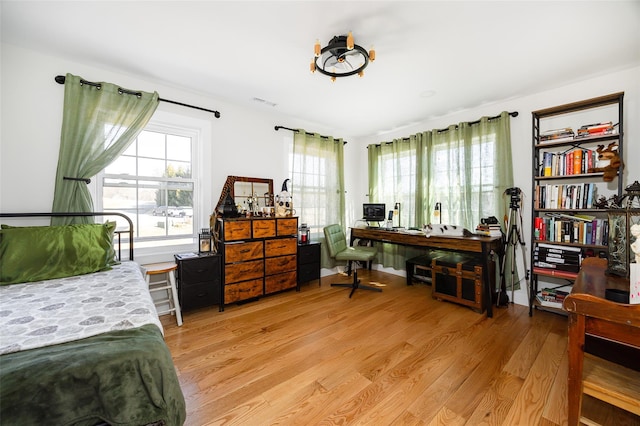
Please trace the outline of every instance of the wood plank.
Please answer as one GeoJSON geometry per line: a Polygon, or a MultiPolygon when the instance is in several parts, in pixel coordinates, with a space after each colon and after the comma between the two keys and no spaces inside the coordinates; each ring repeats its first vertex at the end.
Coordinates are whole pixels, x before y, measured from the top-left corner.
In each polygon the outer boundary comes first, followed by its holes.
{"type": "MultiPolygon", "coordinates": [[[[463,306],[431,299],[431,286],[419,282],[408,287],[404,277],[360,269],[359,275],[363,283],[374,281],[386,284],[381,293],[358,290],[350,300],[347,290],[328,286],[330,282],[345,281],[343,276],[324,277],[321,286],[302,286],[299,292],[285,292],[243,304],[229,304],[222,313],[214,307],[185,312],[183,326],[178,328],[171,316],[162,316],[166,341],[171,351],[187,403],[187,426],[214,424],[240,425],[379,424],[418,425],[437,424],[495,425],[566,424],[566,412],[560,399],[562,384],[566,380],[565,359],[568,318],[545,312],[536,312],[530,318],[526,307],[514,305],[494,310],[494,318],[489,318],[463,306]]],[[[606,425],[640,425],[639,418],[621,410],[592,404],[592,398],[585,397],[583,412],[606,425]]]]}

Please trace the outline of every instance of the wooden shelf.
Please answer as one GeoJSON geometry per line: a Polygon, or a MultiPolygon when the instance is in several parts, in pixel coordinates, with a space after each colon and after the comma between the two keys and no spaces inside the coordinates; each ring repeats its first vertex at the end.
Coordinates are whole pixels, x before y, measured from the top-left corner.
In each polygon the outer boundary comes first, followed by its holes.
{"type": "Polygon", "coordinates": [[[589,354],[584,354],[583,382],[583,393],[640,416],[640,372],[619,365],[589,354]]]}

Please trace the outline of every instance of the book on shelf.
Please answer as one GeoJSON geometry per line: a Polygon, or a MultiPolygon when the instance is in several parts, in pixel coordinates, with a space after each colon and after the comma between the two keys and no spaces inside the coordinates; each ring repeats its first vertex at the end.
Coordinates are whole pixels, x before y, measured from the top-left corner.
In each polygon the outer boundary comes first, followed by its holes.
{"type": "Polygon", "coordinates": [[[579,247],[552,244],[548,243],[538,243],[537,246],[541,248],[553,249],[558,250],[561,252],[567,251],[576,252],[581,252],[581,248],[579,247]]]}
{"type": "Polygon", "coordinates": [[[548,272],[559,272],[578,273],[580,269],[580,265],[570,264],[563,264],[551,263],[540,261],[534,261],[534,269],[536,268],[541,269],[548,272]]]}
{"type": "Polygon", "coordinates": [[[541,209],[589,209],[593,208],[593,200],[597,198],[597,187],[595,183],[585,183],[578,184],[548,184],[536,185],[534,196],[535,207],[541,209]]]}
{"type": "Polygon", "coordinates": [[[555,142],[561,142],[570,141],[574,139],[575,132],[570,128],[564,128],[558,129],[550,130],[543,132],[539,135],[539,143],[541,144],[555,142]]]}
{"type": "Polygon", "coordinates": [[[544,177],[577,175],[582,174],[587,174],[588,169],[594,165],[597,159],[597,153],[595,150],[583,148],[575,148],[569,151],[561,152],[544,151],[540,153],[541,166],[539,175],[544,177]]]}
{"type": "Polygon", "coordinates": [[[562,309],[562,303],[553,301],[545,300],[539,293],[537,296],[536,294],[536,299],[540,306],[547,307],[558,309],[562,309]]]}
{"type": "Polygon", "coordinates": [[[571,293],[572,289],[571,284],[566,286],[554,287],[543,288],[539,293],[545,300],[549,301],[553,301],[562,303],[566,297],[571,293]]]}
{"type": "Polygon", "coordinates": [[[551,276],[560,278],[575,279],[577,275],[577,272],[563,271],[563,270],[547,268],[534,266],[533,269],[533,273],[538,274],[551,276]]]}
{"type": "Polygon", "coordinates": [[[612,121],[607,122],[595,123],[581,126],[577,131],[575,138],[582,138],[608,135],[616,133],[616,128],[612,121]]]}

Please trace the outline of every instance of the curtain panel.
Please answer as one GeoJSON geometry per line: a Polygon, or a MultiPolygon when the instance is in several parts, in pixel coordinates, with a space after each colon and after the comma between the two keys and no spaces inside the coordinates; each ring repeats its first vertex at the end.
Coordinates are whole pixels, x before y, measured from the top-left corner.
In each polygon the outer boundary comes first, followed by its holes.
{"type": "MultiPolygon", "coordinates": [[[[318,134],[310,134],[302,129],[294,131],[293,146],[293,154],[291,162],[292,178],[292,195],[294,199],[294,207],[301,223],[307,223],[311,230],[311,239],[324,242],[323,227],[330,224],[339,224],[345,231],[344,148],[344,142],[341,138],[323,137],[318,134]]],[[[329,257],[326,244],[322,243],[321,266],[325,268],[333,268],[337,265],[334,260],[329,257]]]]}
{"type": "MultiPolygon", "coordinates": [[[[441,204],[440,219],[443,224],[457,225],[473,231],[482,217],[495,216],[501,219],[503,214],[507,214],[508,201],[504,194],[505,190],[513,186],[513,177],[510,132],[510,115],[503,111],[498,118],[483,117],[476,123],[464,122],[452,125],[443,130],[434,129],[389,142],[368,146],[369,202],[383,202],[390,206],[401,201],[401,226],[406,227],[421,227],[436,220],[432,215],[437,203],[441,204]]],[[[404,269],[404,260],[416,254],[413,249],[383,244],[377,259],[383,266],[404,269]]],[[[510,259],[506,265],[510,269],[510,259]]]]}
{"type": "MultiPolygon", "coordinates": [[[[93,177],[118,157],[130,144],[144,128],[158,106],[158,93],[136,92],[135,93],[112,84],[102,82],[97,85],[83,83],[82,77],[66,74],[63,120],[52,212],[88,212],[93,210],[93,203],[86,182],[75,180],[65,180],[64,177],[88,179],[93,177]]],[[[73,223],[93,222],[93,218],[70,218],[60,217],[51,219],[51,225],[73,223]]]]}

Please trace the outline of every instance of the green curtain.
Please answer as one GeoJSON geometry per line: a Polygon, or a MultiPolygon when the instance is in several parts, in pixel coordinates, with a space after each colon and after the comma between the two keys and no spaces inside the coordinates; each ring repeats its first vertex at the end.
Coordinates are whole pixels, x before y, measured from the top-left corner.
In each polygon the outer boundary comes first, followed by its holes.
{"type": "MultiPolygon", "coordinates": [[[[157,108],[158,100],[158,93],[132,92],[109,83],[100,82],[98,86],[84,83],[82,77],[66,74],[63,121],[52,212],[88,212],[93,210],[93,203],[86,182],[75,180],[65,180],[64,177],[87,179],[91,178],[113,161],[123,152],[143,129],[157,108]]],[[[92,222],[93,218],[70,218],[60,217],[51,219],[51,224],[82,223],[92,222]]]]}
{"type": "Polygon", "coordinates": [[[500,220],[508,205],[504,196],[505,189],[513,186],[513,176],[510,131],[510,115],[504,111],[498,118],[492,119],[483,116],[477,123],[470,124],[465,122],[450,126],[445,130],[432,130],[432,144],[429,155],[431,166],[426,177],[430,190],[428,207],[432,207],[439,201],[442,205],[442,223],[461,226],[473,231],[482,217],[497,216],[500,220]]]}
{"type": "MultiPolygon", "coordinates": [[[[292,165],[292,192],[294,207],[301,223],[307,223],[311,229],[311,239],[318,241],[324,241],[323,226],[336,223],[340,224],[346,233],[345,222],[344,158],[344,142],[341,138],[325,137],[315,134],[310,134],[302,129],[294,131],[292,165]]],[[[326,249],[326,244],[322,244],[321,267],[326,268],[332,268],[336,266],[334,260],[330,258],[326,249]]]]}
{"type": "MultiPolygon", "coordinates": [[[[402,139],[398,139],[379,144],[368,145],[369,195],[370,202],[385,203],[388,210],[392,210],[398,202],[400,219],[395,224],[405,228],[412,227],[421,227],[423,223],[425,198],[427,189],[422,180],[417,178],[417,171],[423,172],[427,166],[424,153],[430,137],[428,131],[402,139]]],[[[392,267],[396,269],[405,269],[405,259],[421,254],[424,250],[392,244],[376,243],[378,250],[376,261],[386,267],[392,267]]]]}
{"type": "MultiPolygon", "coordinates": [[[[443,130],[436,129],[412,135],[408,138],[368,146],[369,193],[371,202],[384,202],[388,205],[402,199],[401,225],[418,227],[437,221],[432,214],[437,203],[441,204],[441,223],[457,225],[473,231],[482,217],[495,216],[501,221],[508,212],[509,198],[504,196],[505,190],[513,186],[512,158],[510,132],[510,115],[503,111],[498,118],[482,117],[478,122],[454,124],[443,130]],[[411,163],[404,159],[406,155],[415,157],[411,163]],[[414,175],[407,177],[408,171],[414,175]],[[406,184],[407,179],[414,183],[406,184]]],[[[414,255],[405,248],[385,244],[379,252],[378,263],[398,269],[405,269],[404,260],[414,255]]],[[[510,270],[511,259],[507,257],[506,270],[510,270]]]]}

